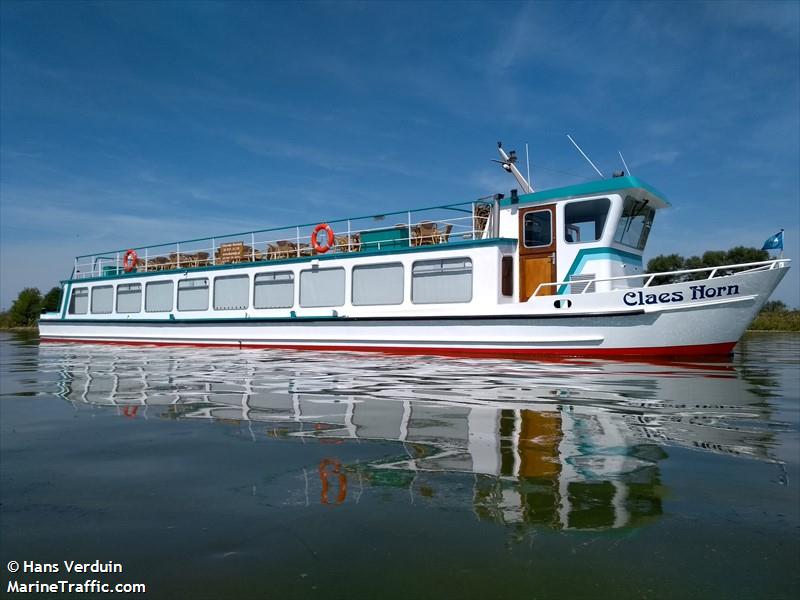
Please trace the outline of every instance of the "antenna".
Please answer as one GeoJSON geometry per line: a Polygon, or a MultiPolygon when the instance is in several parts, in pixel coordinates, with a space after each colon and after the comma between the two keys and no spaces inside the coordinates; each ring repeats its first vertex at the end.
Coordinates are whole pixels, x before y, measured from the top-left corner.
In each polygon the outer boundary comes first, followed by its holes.
{"type": "Polygon", "coordinates": [[[592,167],[598,174],[601,178],[605,179],[605,177],[574,140],[568,133],[567,136],[568,138],[580,153],[589,163],[592,167]]]}
{"type": "Polygon", "coordinates": [[[526,152],[527,176],[528,187],[529,186],[532,190],[531,183],[530,165],[529,156],[528,143],[525,144],[526,152]]]}
{"type": "Polygon", "coordinates": [[[621,159],[627,173],[632,176],[633,175],[620,151],[618,151],[618,153],[621,159]]]}

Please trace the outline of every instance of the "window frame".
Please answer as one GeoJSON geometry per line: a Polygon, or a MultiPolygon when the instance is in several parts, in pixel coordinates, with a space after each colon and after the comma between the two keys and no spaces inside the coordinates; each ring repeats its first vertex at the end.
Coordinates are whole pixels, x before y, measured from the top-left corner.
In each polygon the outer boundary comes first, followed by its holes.
{"type": "Polygon", "coordinates": [[[272,310],[292,308],[298,303],[298,287],[296,284],[297,278],[293,270],[284,270],[280,271],[267,271],[255,273],[253,279],[252,302],[253,309],[258,310],[272,310]],[[292,296],[292,303],[287,306],[264,307],[256,305],[256,291],[259,285],[269,285],[269,283],[259,283],[257,278],[265,276],[271,276],[275,277],[287,274],[291,276],[292,296]]]}
{"type": "Polygon", "coordinates": [[[110,285],[102,285],[92,286],[90,294],[89,311],[90,314],[114,314],[115,293],[114,289],[114,285],[108,284],[110,285]],[[101,290],[105,290],[110,288],[111,294],[110,310],[106,311],[94,311],[95,295],[95,291],[101,290]]]}
{"type": "MultiPolygon", "coordinates": [[[[116,285],[115,294],[115,310],[117,314],[134,314],[142,312],[143,296],[143,290],[141,282],[132,282],[130,283],[120,283],[116,285]],[[138,310],[132,311],[125,310],[125,311],[120,310],[119,306],[120,292],[123,287],[138,287],[139,299],[139,306],[138,310]]],[[[128,293],[132,293],[129,290],[128,293]]]]}
{"type": "Polygon", "coordinates": [[[354,306],[395,306],[402,305],[405,299],[405,265],[400,261],[386,263],[374,263],[354,265],[351,270],[350,302],[354,306]],[[382,267],[396,267],[400,266],[400,302],[382,303],[377,304],[373,303],[356,302],[355,293],[355,272],[361,270],[378,269],[382,267]]]}
{"type": "Polygon", "coordinates": [[[577,199],[564,204],[562,220],[564,224],[563,233],[564,243],[570,245],[595,243],[601,241],[608,230],[609,218],[613,204],[610,197],[599,197],[601,198],[581,199],[577,199]],[[567,215],[567,209],[571,206],[583,203],[598,203],[603,201],[607,202],[605,216],[600,235],[590,240],[568,241],[566,238],[570,224],[567,215]]]}
{"type": "Polygon", "coordinates": [[[411,267],[411,292],[410,299],[412,304],[419,305],[452,304],[464,304],[472,302],[474,295],[475,280],[474,275],[474,264],[472,258],[468,256],[460,256],[458,257],[449,257],[433,259],[426,259],[413,261],[411,267]],[[414,301],[414,289],[415,275],[414,270],[418,265],[426,263],[443,262],[445,261],[464,261],[469,264],[470,284],[469,289],[470,291],[469,298],[465,300],[459,300],[428,302],[414,301]]]}
{"type": "Polygon", "coordinates": [[[208,311],[211,301],[210,282],[209,277],[196,277],[194,278],[190,278],[179,280],[177,280],[177,289],[176,294],[177,298],[176,305],[177,312],[201,312],[208,311]],[[182,309],[180,306],[181,290],[181,285],[193,281],[204,281],[206,282],[206,304],[205,308],[182,309]]]}
{"type": "Polygon", "coordinates": [[[239,273],[239,274],[215,276],[213,282],[213,293],[211,294],[210,303],[211,308],[215,311],[246,310],[250,308],[249,304],[250,294],[250,275],[247,273],[239,273]],[[217,308],[217,282],[221,280],[230,280],[232,279],[243,279],[247,281],[247,289],[245,295],[245,302],[244,306],[217,308]]]}
{"type": "Polygon", "coordinates": [[[176,291],[175,280],[171,279],[164,279],[166,280],[161,280],[146,282],[145,287],[144,312],[149,313],[156,313],[173,312],[176,302],[176,291]],[[170,308],[163,310],[151,310],[147,308],[147,295],[148,297],[147,289],[152,285],[162,285],[166,283],[169,283],[171,287],[170,294],[170,308]]]}
{"type": "Polygon", "coordinates": [[[69,299],[68,298],[67,314],[74,315],[85,315],[89,314],[90,306],[90,297],[89,286],[85,286],[79,287],[72,288],[69,299]],[[75,296],[76,292],[85,292],[86,304],[86,310],[82,312],[76,312],[72,310],[74,303],[75,296]]]}
{"type": "Polygon", "coordinates": [[[544,208],[540,209],[527,210],[523,215],[522,230],[523,234],[522,239],[524,249],[531,249],[533,250],[549,248],[553,245],[555,239],[554,232],[554,225],[555,219],[552,209],[548,208],[544,208]],[[525,233],[526,229],[526,222],[529,216],[538,213],[547,213],[549,221],[549,241],[545,244],[528,245],[525,233]]]}
{"type": "Polygon", "coordinates": [[[317,268],[311,267],[313,268],[304,269],[299,271],[298,305],[302,308],[337,308],[345,305],[347,301],[347,273],[345,267],[339,267],[317,268]],[[304,305],[302,292],[303,288],[303,275],[306,273],[319,273],[325,271],[341,271],[343,279],[342,284],[342,296],[341,303],[337,304],[309,305],[304,305]]]}

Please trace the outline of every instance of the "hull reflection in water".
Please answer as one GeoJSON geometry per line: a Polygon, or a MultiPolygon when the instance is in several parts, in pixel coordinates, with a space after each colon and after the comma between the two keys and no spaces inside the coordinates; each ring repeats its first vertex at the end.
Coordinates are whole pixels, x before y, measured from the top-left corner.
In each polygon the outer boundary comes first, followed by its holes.
{"type": "Polygon", "coordinates": [[[123,418],[201,419],[245,424],[254,439],[265,436],[330,444],[330,458],[298,475],[296,489],[289,489],[290,502],[354,503],[372,489],[407,488],[412,496],[469,504],[480,519],[565,529],[599,529],[637,526],[661,514],[662,487],[659,465],[672,445],[770,460],[771,434],[767,428],[768,406],[759,395],[759,386],[743,387],[741,374],[729,364],[673,365],[597,361],[529,362],[408,358],[353,354],[311,356],[306,353],[250,351],[110,348],[97,346],[46,345],[39,348],[42,368],[59,371],[60,397],[78,406],[113,406],[123,418]],[[344,465],[336,456],[336,445],[352,439],[401,443],[395,457],[344,465]],[[444,491],[448,474],[473,473],[473,485],[464,492],[444,491]]]}

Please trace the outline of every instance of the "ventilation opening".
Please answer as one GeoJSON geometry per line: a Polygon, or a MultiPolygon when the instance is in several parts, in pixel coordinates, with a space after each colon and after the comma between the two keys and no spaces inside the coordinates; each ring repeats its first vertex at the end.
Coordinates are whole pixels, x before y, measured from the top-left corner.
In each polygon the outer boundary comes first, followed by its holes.
{"type": "Polygon", "coordinates": [[[570,293],[574,294],[579,293],[591,293],[595,291],[595,283],[594,285],[595,274],[582,274],[580,275],[574,275],[570,276],[570,293]]]}

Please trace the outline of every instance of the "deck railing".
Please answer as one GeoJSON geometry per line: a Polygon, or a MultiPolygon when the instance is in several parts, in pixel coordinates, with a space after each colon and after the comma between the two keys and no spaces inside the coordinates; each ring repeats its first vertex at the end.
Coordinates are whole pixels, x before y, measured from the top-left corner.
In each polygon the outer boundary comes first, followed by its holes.
{"type": "MultiPolygon", "coordinates": [[[[689,269],[666,272],[646,273],[634,275],[609,277],[586,280],[572,280],[538,284],[531,297],[539,296],[540,291],[552,288],[562,289],[562,286],[570,286],[570,293],[580,294],[593,293],[597,291],[597,283],[609,283],[609,290],[614,289],[614,282],[641,281],[641,285],[635,287],[647,288],[652,286],[654,281],[658,279],[667,279],[669,284],[689,280],[695,281],[710,280],[717,276],[724,276],[739,272],[749,272],[774,269],[782,267],[789,263],[790,259],[778,258],[765,261],[689,269]],[[692,276],[707,272],[707,276],[696,278],[692,276]]],[[[632,286],[627,286],[619,289],[627,289],[632,286]]],[[[552,294],[552,291],[544,295],[552,294]]]]}
{"type": "MultiPolygon", "coordinates": [[[[128,257],[128,266],[132,271],[146,272],[307,257],[319,254],[312,244],[312,235],[319,222],[288,227],[273,228],[146,246],[115,250],[76,257],[72,277],[81,278],[115,276],[124,272],[126,255],[130,249],[136,252],[136,258],[128,257]]],[[[478,201],[410,211],[394,212],[342,220],[328,221],[334,233],[334,239],[328,240],[325,232],[318,232],[318,244],[331,246],[325,254],[335,254],[447,244],[457,240],[470,240],[496,237],[497,214],[494,202],[487,198],[478,201]]]]}

